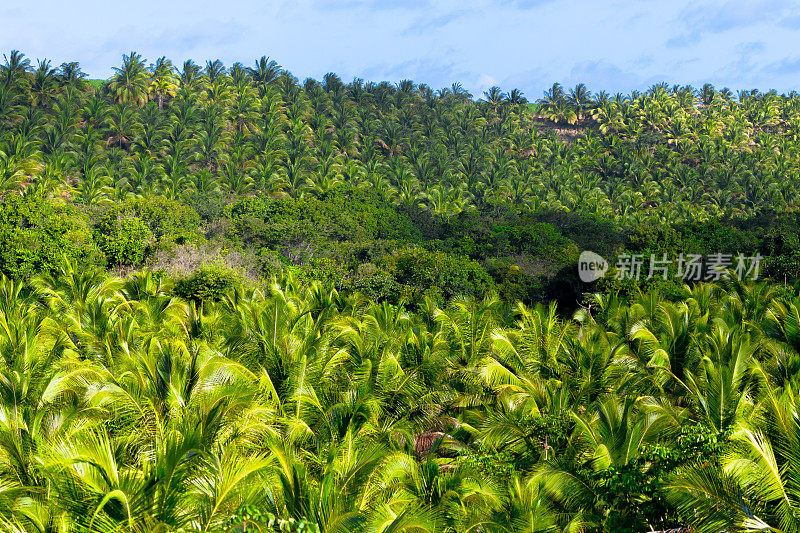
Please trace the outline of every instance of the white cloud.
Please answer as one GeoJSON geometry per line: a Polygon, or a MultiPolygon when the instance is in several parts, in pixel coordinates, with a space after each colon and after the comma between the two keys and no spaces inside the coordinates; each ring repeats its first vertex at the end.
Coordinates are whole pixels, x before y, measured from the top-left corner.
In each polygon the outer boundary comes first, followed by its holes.
{"type": "Polygon", "coordinates": [[[499,85],[499,81],[493,77],[489,75],[484,73],[479,76],[475,82],[475,86],[478,90],[479,94],[493,86],[499,85]]]}

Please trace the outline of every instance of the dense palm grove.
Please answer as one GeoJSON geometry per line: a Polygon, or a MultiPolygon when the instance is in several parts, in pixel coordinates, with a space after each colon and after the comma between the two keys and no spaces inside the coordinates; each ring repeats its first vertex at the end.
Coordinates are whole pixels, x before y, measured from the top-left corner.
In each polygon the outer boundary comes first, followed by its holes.
{"type": "Polygon", "coordinates": [[[442,309],[429,299],[414,312],[288,278],[263,290],[241,289],[199,306],[173,296],[165,278],[147,271],[123,279],[67,268],[27,283],[5,280],[0,287],[0,339],[3,403],[0,412],[0,511],[5,531],[243,531],[269,530],[272,523],[291,531],[645,531],[692,524],[699,531],[800,531],[800,429],[797,372],[800,361],[800,296],[779,300],[766,284],[696,285],[677,304],[650,294],[630,302],[599,295],[572,319],[560,319],[553,307],[509,306],[494,298],[455,300],[442,309]]]}
{"type": "Polygon", "coordinates": [[[11,532],[370,531],[642,532],[655,530],[800,532],[800,301],[798,241],[800,96],[658,85],[643,93],[611,95],[555,85],[537,102],[491,87],[478,102],[458,84],[440,91],[412,83],[345,83],[334,74],[302,83],[266,56],[250,66],[147,61],[132,51],[107,82],[88,81],[77,63],[36,64],[14,50],[0,67],[0,527],[11,532]],[[731,275],[715,283],[607,278],[591,284],[577,280],[577,254],[588,247],[611,260],[623,254],[740,253],[764,255],[763,280],[741,282],[731,275]]]}

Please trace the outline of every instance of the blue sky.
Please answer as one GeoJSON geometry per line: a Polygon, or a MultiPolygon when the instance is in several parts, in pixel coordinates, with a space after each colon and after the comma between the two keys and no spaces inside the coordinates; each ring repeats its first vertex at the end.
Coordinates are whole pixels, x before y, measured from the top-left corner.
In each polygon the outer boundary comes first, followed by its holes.
{"type": "Polygon", "coordinates": [[[554,80],[570,87],[583,80],[591,89],[628,92],[661,81],[699,86],[706,82],[736,90],[753,88],[789,91],[800,85],[800,3],[781,0],[675,1],[647,0],[444,0],[314,0],[140,1],[132,3],[86,0],[40,0],[31,7],[29,1],[3,0],[0,4],[0,51],[19,49],[31,58],[50,58],[55,64],[76,59],[92,77],[107,78],[123,54],[135,49],[151,61],[164,54],[178,64],[190,57],[199,63],[218,58],[228,65],[237,60],[249,66],[260,55],[270,56],[302,80],[334,71],[347,81],[356,76],[373,81],[411,79],[439,88],[458,81],[477,96],[490,85],[522,89],[529,98],[536,99],[554,80]]]}

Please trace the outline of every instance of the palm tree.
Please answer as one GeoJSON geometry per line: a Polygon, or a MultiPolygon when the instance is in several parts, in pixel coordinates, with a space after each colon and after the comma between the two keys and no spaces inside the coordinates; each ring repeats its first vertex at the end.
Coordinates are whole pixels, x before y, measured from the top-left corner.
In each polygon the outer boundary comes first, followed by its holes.
{"type": "Polygon", "coordinates": [[[206,67],[204,71],[204,76],[206,80],[210,83],[214,83],[216,80],[223,79],[227,73],[227,69],[224,67],[223,63],[219,60],[208,60],[206,63],[206,67]]]}
{"type": "Polygon", "coordinates": [[[420,205],[427,206],[434,214],[439,215],[448,220],[462,212],[469,209],[472,205],[469,196],[462,187],[447,189],[440,187],[435,187],[423,193],[422,198],[427,202],[420,205]]]}
{"type": "Polygon", "coordinates": [[[75,188],[74,198],[79,202],[89,205],[103,205],[111,202],[112,180],[106,173],[106,169],[99,165],[95,165],[86,168],[80,181],[75,188]]]}
{"type": "Polygon", "coordinates": [[[274,84],[277,80],[282,71],[281,67],[273,60],[263,55],[260,59],[255,61],[255,66],[247,69],[253,80],[254,85],[258,88],[262,98],[266,92],[267,86],[274,84]]]}
{"type": "Polygon", "coordinates": [[[123,61],[122,66],[114,68],[115,74],[109,83],[109,89],[118,103],[140,106],[144,104],[147,100],[150,81],[145,63],[140,54],[133,51],[128,55],[123,55],[123,61]]]}
{"type": "Polygon", "coordinates": [[[23,158],[10,154],[0,148],[0,194],[4,195],[11,191],[17,190],[31,177],[39,171],[40,165],[36,158],[33,157],[23,158]]]}
{"type": "Polygon", "coordinates": [[[487,91],[483,93],[486,100],[492,107],[496,109],[506,98],[506,94],[501,91],[500,87],[494,86],[487,91]]]}
{"type": "Polygon", "coordinates": [[[113,107],[106,121],[110,135],[106,141],[108,145],[115,144],[121,149],[129,148],[139,127],[135,110],[129,105],[123,103],[113,107]]]}
{"type": "Polygon", "coordinates": [[[49,60],[40,61],[37,68],[34,72],[29,87],[31,99],[31,105],[35,107],[39,106],[46,107],[55,96],[57,89],[56,69],[51,67],[49,60]]]}
{"type": "Polygon", "coordinates": [[[580,83],[570,90],[567,99],[572,106],[574,106],[578,120],[582,120],[584,117],[589,107],[594,103],[591,95],[584,83],[580,83]]]}
{"type": "Polygon", "coordinates": [[[176,96],[178,87],[177,82],[178,80],[175,74],[175,68],[170,60],[164,57],[160,57],[150,68],[151,76],[151,81],[149,89],[152,96],[154,96],[159,110],[163,110],[164,100],[167,96],[171,98],[176,96]]]}
{"type": "Polygon", "coordinates": [[[86,80],[87,74],[82,71],[79,62],[72,62],[65,62],[61,64],[57,71],[57,75],[62,86],[69,86],[74,87],[80,91],[86,90],[86,80]]]}
{"type": "Polygon", "coordinates": [[[198,82],[199,82],[201,74],[200,75],[201,70],[200,66],[196,64],[191,60],[186,60],[180,72],[180,77],[181,87],[191,91],[198,82]]]}
{"type": "Polygon", "coordinates": [[[697,466],[675,475],[670,483],[669,498],[684,514],[691,525],[699,531],[740,530],[763,530],[800,531],[800,523],[797,519],[798,504],[794,496],[798,476],[796,452],[800,433],[796,418],[792,413],[796,412],[797,400],[793,392],[788,392],[779,398],[776,391],[768,391],[774,401],[769,403],[770,425],[762,430],[741,429],[733,436],[730,452],[723,457],[720,467],[703,469],[697,466]]]}
{"type": "Polygon", "coordinates": [[[515,105],[520,105],[527,104],[527,99],[523,95],[522,91],[516,88],[509,93],[507,99],[510,104],[515,105]]]}
{"type": "Polygon", "coordinates": [[[12,50],[9,56],[4,55],[4,64],[0,66],[0,80],[6,89],[20,91],[27,88],[28,79],[27,74],[29,73],[31,65],[30,60],[17,50],[12,50]]]}

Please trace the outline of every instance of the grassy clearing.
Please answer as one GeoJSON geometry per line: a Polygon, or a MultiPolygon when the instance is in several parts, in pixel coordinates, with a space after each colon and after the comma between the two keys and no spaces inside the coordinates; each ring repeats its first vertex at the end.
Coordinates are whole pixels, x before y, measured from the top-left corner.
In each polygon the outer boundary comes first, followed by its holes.
{"type": "Polygon", "coordinates": [[[87,83],[94,89],[97,90],[101,89],[106,80],[98,79],[86,79],[87,83]]]}

